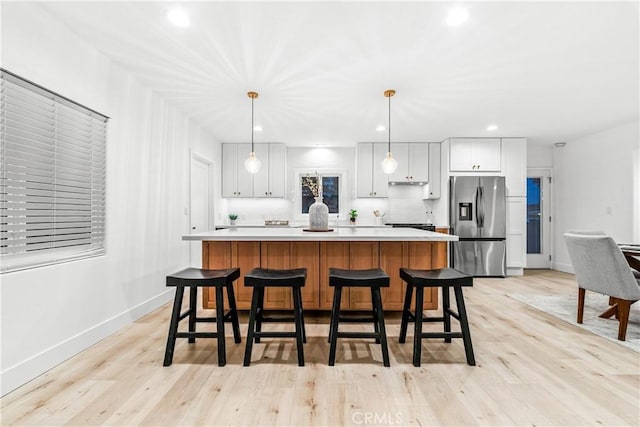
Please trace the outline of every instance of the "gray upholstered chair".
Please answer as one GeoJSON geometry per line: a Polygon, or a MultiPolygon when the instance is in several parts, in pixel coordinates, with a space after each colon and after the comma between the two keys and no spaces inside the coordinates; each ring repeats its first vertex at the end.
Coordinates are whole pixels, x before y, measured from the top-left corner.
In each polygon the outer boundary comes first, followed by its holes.
{"type": "Polygon", "coordinates": [[[624,257],[620,249],[612,238],[601,232],[568,232],[564,237],[575,272],[579,289],[577,322],[582,324],[584,307],[585,289],[609,296],[610,308],[599,316],[603,318],[608,318],[614,315],[619,321],[618,340],[625,341],[630,305],[640,299],[640,278],[636,277],[624,257]]]}

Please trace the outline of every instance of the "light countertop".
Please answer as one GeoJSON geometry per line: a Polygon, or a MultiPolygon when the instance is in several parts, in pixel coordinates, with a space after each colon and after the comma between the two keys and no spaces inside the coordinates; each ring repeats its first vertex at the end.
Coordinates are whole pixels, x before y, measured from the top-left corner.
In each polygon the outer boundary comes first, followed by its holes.
{"type": "Polygon", "coordinates": [[[408,228],[372,227],[341,227],[329,232],[308,232],[301,228],[275,227],[235,227],[182,236],[183,240],[198,241],[341,241],[458,241],[458,236],[408,228]]]}

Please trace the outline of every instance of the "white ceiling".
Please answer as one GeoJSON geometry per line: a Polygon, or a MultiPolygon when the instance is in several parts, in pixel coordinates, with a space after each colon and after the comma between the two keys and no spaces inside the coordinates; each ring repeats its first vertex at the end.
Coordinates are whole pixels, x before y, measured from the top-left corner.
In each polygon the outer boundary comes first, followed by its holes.
{"type": "Polygon", "coordinates": [[[166,9],[175,2],[46,2],[42,6],[67,24],[75,33],[137,75],[146,84],[210,130],[222,142],[249,142],[251,101],[245,93],[251,89],[261,93],[255,104],[255,122],[265,129],[255,134],[256,142],[284,142],[292,146],[351,145],[359,141],[387,141],[387,133],[374,130],[387,122],[387,100],[383,95],[384,89],[397,89],[392,101],[392,141],[438,141],[451,136],[526,136],[533,144],[550,144],[584,135],[639,118],[639,39],[637,2],[620,3],[606,2],[571,3],[547,2],[469,2],[469,20],[458,28],[445,25],[448,10],[457,4],[446,2],[186,2],[181,5],[191,17],[191,27],[177,29],[166,20],[166,9]],[[487,132],[488,124],[498,124],[498,132],[487,132]]]}

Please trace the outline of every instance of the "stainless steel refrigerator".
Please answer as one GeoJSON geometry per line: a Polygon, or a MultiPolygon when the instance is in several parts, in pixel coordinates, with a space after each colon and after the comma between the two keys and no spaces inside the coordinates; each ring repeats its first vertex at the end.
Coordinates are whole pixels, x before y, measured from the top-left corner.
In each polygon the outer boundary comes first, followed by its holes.
{"type": "Polygon", "coordinates": [[[475,277],[506,277],[506,216],[505,183],[504,177],[492,176],[455,176],[450,178],[450,224],[452,228],[452,233],[459,237],[459,242],[452,242],[452,263],[453,267],[475,277]]]}

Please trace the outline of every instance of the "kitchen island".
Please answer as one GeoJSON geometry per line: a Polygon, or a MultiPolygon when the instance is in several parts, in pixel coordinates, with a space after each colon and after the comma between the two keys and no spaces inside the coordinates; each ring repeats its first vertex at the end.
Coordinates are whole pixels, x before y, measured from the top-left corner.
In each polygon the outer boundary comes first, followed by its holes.
{"type": "MultiPolygon", "coordinates": [[[[305,310],[331,310],[333,291],[328,284],[328,267],[356,269],[381,268],[390,275],[390,287],[381,290],[385,310],[402,310],[405,286],[399,275],[399,268],[404,267],[416,269],[439,269],[447,266],[447,242],[458,240],[457,236],[445,234],[445,229],[432,232],[408,228],[372,228],[346,227],[327,232],[308,232],[301,228],[276,227],[272,228],[246,228],[238,227],[183,236],[183,240],[202,241],[202,267],[208,269],[239,267],[242,275],[234,285],[238,309],[250,309],[252,289],[244,286],[244,274],[257,267],[278,269],[307,268],[307,281],[302,291],[305,310]]],[[[358,289],[343,290],[343,309],[370,309],[370,291],[358,289]]],[[[265,292],[265,308],[287,309],[292,307],[291,296],[287,289],[273,288],[265,292]]],[[[437,288],[425,293],[425,309],[437,309],[437,288]]],[[[205,289],[203,296],[205,308],[215,308],[215,293],[205,289]]]]}

